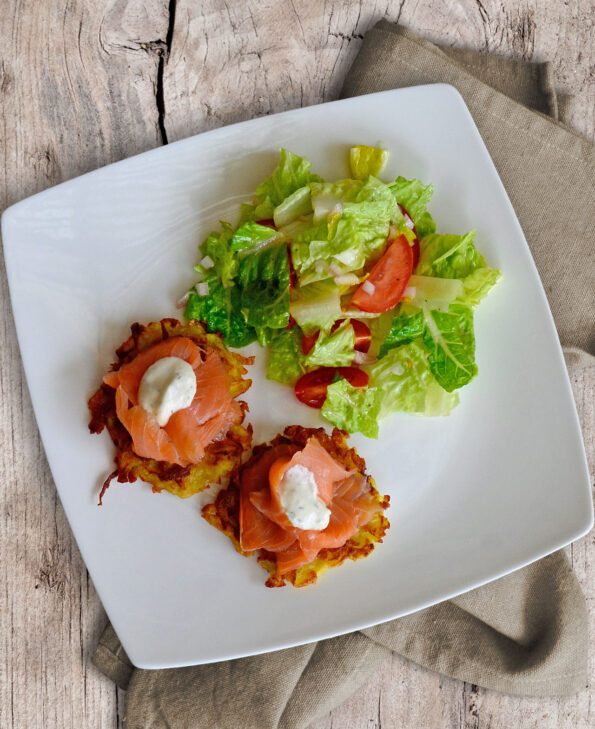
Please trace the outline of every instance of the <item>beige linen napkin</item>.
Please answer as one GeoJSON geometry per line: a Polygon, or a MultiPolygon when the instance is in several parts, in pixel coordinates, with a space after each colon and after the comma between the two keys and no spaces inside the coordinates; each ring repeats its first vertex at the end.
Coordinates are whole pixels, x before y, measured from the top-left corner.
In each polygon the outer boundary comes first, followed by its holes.
{"type": "MultiPolygon", "coordinates": [[[[470,593],[403,618],[338,638],[254,657],[188,668],[153,671],[133,669],[111,625],[103,634],[93,658],[96,666],[129,692],[124,729],[180,727],[200,729],[302,729],[349,697],[394,651],[426,667],[475,684],[505,692],[532,695],[570,694],[586,686],[587,622],[585,599],[562,551],[470,593]]],[[[569,364],[579,367],[593,363],[595,306],[595,268],[593,264],[593,147],[563,125],[563,106],[555,92],[549,64],[532,64],[486,56],[470,51],[442,49],[384,21],[369,32],[342,91],[345,96],[416,84],[446,82],[458,87],[470,109],[508,191],[540,271],[569,364]]]]}

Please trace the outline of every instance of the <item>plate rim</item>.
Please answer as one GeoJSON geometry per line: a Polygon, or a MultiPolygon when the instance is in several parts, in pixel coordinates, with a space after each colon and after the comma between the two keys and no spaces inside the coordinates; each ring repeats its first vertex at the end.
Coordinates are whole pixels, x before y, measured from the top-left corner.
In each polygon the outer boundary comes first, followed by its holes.
{"type": "MultiPolygon", "coordinates": [[[[10,299],[14,316],[15,306],[10,259],[12,250],[17,244],[12,241],[11,227],[20,207],[51,194],[57,189],[66,190],[79,184],[81,180],[94,176],[98,177],[116,166],[127,165],[133,160],[168,154],[168,149],[206,135],[218,135],[224,130],[258,124],[259,120],[306,114],[314,108],[322,106],[344,105],[381,96],[390,96],[413,91],[440,89],[455,96],[458,105],[470,124],[479,146],[482,156],[499,188],[507,207],[509,216],[532,262],[532,276],[538,288],[542,307],[547,313],[550,331],[554,335],[557,355],[565,373],[565,394],[572,404],[573,423],[582,454],[583,468],[588,486],[590,486],[590,474],[576,405],[555,324],[542,282],[538,272],[530,249],[509,197],[483,139],[463,98],[457,89],[451,84],[426,84],[389,90],[284,111],[277,114],[254,118],[202,132],[166,145],[159,146],[109,164],[60,183],[21,200],[6,208],[2,214],[1,227],[10,299]]],[[[588,533],[593,526],[594,516],[592,507],[572,537],[563,539],[550,548],[539,551],[529,558],[516,561],[515,566],[499,571],[493,576],[477,581],[462,589],[457,589],[443,597],[426,602],[410,610],[398,611],[391,616],[365,623],[360,620],[348,628],[342,628],[333,633],[325,630],[319,635],[296,641],[284,641],[276,647],[267,647],[247,653],[241,652],[235,655],[182,662],[165,662],[143,661],[133,646],[127,653],[137,667],[150,669],[188,666],[266,653],[348,633],[354,630],[363,629],[413,613],[487,584],[526,566],[556,551],[588,533]]],[[[20,328],[16,327],[15,315],[15,327],[28,386],[29,374],[22,353],[20,328]]],[[[68,511],[63,503],[70,527],[79,549],[84,554],[76,539],[68,511]]],[[[52,471],[52,477],[62,503],[62,496],[59,484],[52,471]]],[[[37,407],[31,398],[37,423],[37,407]]]]}

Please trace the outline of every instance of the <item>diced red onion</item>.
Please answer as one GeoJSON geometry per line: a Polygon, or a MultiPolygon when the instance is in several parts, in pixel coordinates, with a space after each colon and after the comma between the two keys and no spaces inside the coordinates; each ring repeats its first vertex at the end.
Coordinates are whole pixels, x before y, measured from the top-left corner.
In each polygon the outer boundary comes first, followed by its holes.
{"type": "Polygon", "coordinates": [[[335,277],[334,280],[337,285],[357,285],[359,282],[359,278],[355,274],[351,273],[346,273],[348,274],[343,274],[335,277]]]}
{"type": "Polygon", "coordinates": [[[207,282],[201,282],[196,285],[196,290],[199,296],[203,297],[208,295],[209,293],[209,286],[207,282]]]}
{"type": "Polygon", "coordinates": [[[356,365],[362,365],[369,364],[375,361],[375,358],[369,355],[368,353],[355,350],[354,355],[353,363],[356,365]]]}
{"type": "Polygon", "coordinates": [[[371,296],[374,295],[376,289],[375,285],[368,280],[367,280],[363,283],[362,288],[362,290],[371,296]]]}
{"type": "Polygon", "coordinates": [[[203,268],[208,269],[212,268],[214,265],[214,263],[211,257],[207,255],[200,262],[200,264],[203,268]]]}
{"type": "Polygon", "coordinates": [[[405,216],[405,224],[407,228],[412,229],[414,228],[414,223],[412,219],[408,216],[405,216]]]}
{"type": "Polygon", "coordinates": [[[188,292],[176,302],[176,308],[180,309],[184,308],[189,298],[189,292],[188,292]]]}

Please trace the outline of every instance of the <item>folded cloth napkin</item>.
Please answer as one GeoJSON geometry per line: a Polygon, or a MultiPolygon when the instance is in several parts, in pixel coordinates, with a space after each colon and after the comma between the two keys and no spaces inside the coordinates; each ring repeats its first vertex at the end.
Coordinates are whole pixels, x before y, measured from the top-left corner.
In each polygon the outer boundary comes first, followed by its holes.
{"type": "MultiPolygon", "coordinates": [[[[95,665],[129,693],[124,729],[180,727],[198,729],[302,729],[349,697],[394,651],[426,667],[475,684],[508,693],[532,695],[571,694],[585,687],[587,666],[587,618],[584,597],[563,552],[558,552],[517,572],[457,598],[394,621],[340,637],[264,655],[194,667],[153,671],[134,669],[110,625],[102,635],[94,657],[95,665]]],[[[415,84],[446,82],[458,88],[469,107],[507,189],[538,266],[570,367],[594,364],[595,270],[593,263],[593,146],[563,125],[566,105],[555,92],[550,65],[507,60],[434,45],[401,28],[382,21],[366,35],[362,48],[344,85],[344,97],[415,84]]]]}

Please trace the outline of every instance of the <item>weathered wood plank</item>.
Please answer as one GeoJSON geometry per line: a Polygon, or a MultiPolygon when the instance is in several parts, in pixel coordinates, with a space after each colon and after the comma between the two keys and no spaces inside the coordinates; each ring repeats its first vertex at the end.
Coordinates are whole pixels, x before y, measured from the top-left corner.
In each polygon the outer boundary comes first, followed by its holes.
{"type": "MultiPolygon", "coordinates": [[[[93,668],[90,659],[106,617],[91,584],[59,502],[38,435],[19,356],[2,260],[0,275],[0,494],[0,581],[2,585],[0,615],[2,646],[0,653],[0,726],[20,729],[116,726],[119,719],[116,688],[93,668]]],[[[168,26],[167,1],[94,3],[54,0],[42,3],[5,3],[0,17],[0,102],[2,169],[0,208],[56,183],[102,165],[162,143],[155,91],[160,56],[149,42],[165,38],[168,26]]]]}
{"type": "Polygon", "coordinates": [[[367,29],[384,17],[401,23],[434,41],[529,60],[551,60],[562,90],[583,96],[575,106],[574,128],[593,139],[595,121],[593,107],[593,44],[589,42],[592,19],[592,2],[579,0],[571,6],[553,3],[466,0],[445,4],[433,0],[389,2],[338,0],[321,4],[315,0],[291,1],[228,0],[223,7],[218,0],[207,0],[199,4],[186,0],[177,0],[171,55],[164,71],[165,120],[170,140],[179,139],[221,125],[336,98],[367,29]]]}

